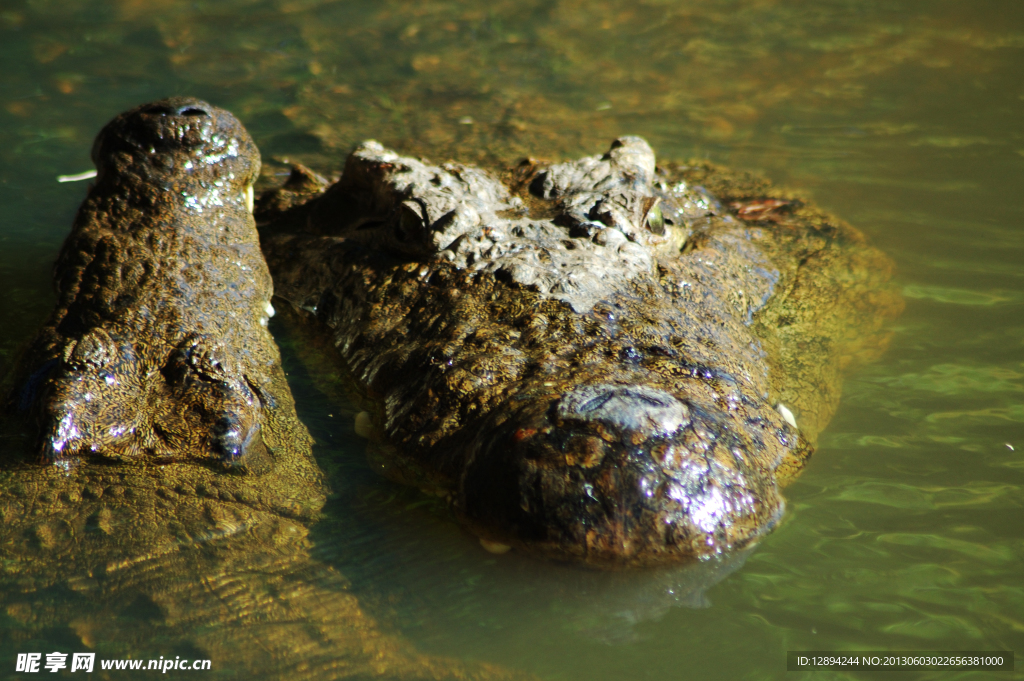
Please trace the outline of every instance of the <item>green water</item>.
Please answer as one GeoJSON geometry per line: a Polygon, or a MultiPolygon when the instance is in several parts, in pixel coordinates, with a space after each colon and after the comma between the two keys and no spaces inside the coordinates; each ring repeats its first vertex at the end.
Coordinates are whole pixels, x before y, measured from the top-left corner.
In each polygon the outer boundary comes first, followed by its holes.
{"type": "MultiPolygon", "coordinates": [[[[343,572],[369,612],[424,651],[490,662],[550,679],[784,678],[786,650],[1013,650],[1024,655],[1024,131],[1024,5],[1017,1],[816,0],[393,1],[227,0],[221,2],[4,0],[0,7],[0,363],[4,363],[50,310],[50,265],[84,192],[83,184],[57,184],[55,176],[88,170],[91,139],[102,124],[124,108],[170,94],[193,94],[235,111],[269,160],[299,159],[325,170],[340,167],[345,150],[367,136],[411,152],[499,165],[526,155],[557,157],[600,152],[617,134],[644,134],[662,158],[707,157],[804,190],[823,206],[859,227],[894,259],[907,306],[885,357],[847,379],[842,405],[803,476],[789,488],[786,522],[752,552],[709,574],[653,575],[598,582],[514,557],[490,557],[421,497],[376,479],[367,469],[346,408],[329,401],[299,363],[285,329],[280,329],[303,418],[318,439],[317,455],[336,489],[324,521],[314,527],[315,555],[343,572]]],[[[1018,672],[912,672],[897,678],[1011,678],[1018,672]]],[[[876,673],[818,672],[813,679],[878,678],[876,673]]]]}

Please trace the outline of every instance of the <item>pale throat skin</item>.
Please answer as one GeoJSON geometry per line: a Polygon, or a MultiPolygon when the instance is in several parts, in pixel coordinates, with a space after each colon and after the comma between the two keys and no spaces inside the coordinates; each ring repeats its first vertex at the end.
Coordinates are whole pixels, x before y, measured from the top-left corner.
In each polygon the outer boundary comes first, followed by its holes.
{"type": "Polygon", "coordinates": [[[281,359],[267,328],[273,290],[252,217],[253,185],[260,168],[259,153],[245,129],[232,114],[195,99],[176,98],[141,106],[115,118],[99,133],[92,151],[98,174],[62,248],[54,271],[59,303],[27,355],[28,375],[20,380],[17,407],[32,414],[40,429],[39,451],[43,460],[66,465],[85,458],[166,461],[188,459],[237,466],[267,458],[260,432],[261,414],[275,403],[267,382],[281,359]]]}
{"type": "Polygon", "coordinates": [[[802,467],[838,398],[839,374],[853,348],[876,343],[882,323],[899,307],[888,283],[889,262],[849,226],[763,184],[743,183],[709,167],[659,169],[650,146],[638,137],[622,137],[605,154],[557,164],[528,161],[500,176],[460,163],[433,164],[396,153],[371,140],[349,155],[341,179],[331,187],[298,168],[283,189],[262,196],[256,210],[278,296],[326,329],[366,411],[359,430],[370,435],[370,461],[389,477],[446,497],[460,520],[492,551],[512,548],[602,567],[629,567],[694,559],[744,547],[769,531],[784,512],[780,485],[802,467]],[[754,209],[727,208],[700,184],[720,185],[727,199],[754,209]],[[772,218],[753,222],[736,218],[744,213],[772,218]]]}

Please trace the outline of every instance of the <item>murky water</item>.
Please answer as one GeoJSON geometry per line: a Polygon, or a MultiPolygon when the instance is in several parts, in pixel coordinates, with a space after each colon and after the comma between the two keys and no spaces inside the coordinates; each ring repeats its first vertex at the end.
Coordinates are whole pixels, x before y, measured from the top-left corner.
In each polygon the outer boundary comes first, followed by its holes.
{"type": "MultiPolygon", "coordinates": [[[[1015,650],[1024,655],[1024,132],[1024,6],[1014,0],[706,0],[324,1],[9,0],[0,5],[0,320],[0,363],[4,364],[51,308],[50,266],[84,192],[82,184],[57,184],[55,176],[88,169],[91,140],[104,121],[133,104],[171,94],[194,94],[232,110],[249,126],[273,173],[286,158],[335,169],[354,142],[370,137],[411,153],[501,165],[525,155],[560,157],[601,151],[617,134],[644,134],[662,158],[707,157],[798,188],[863,230],[895,260],[907,304],[887,356],[848,379],[842,404],[805,473],[787,492],[789,510],[784,524],[749,554],[695,569],[602,578],[483,552],[426,499],[375,478],[365,464],[347,411],[299,360],[298,342],[279,327],[296,393],[335,490],[325,520],[313,528],[314,555],[343,572],[369,612],[425,651],[494,663],[549,679],[783,678],[786,649],[1015,650]]],[[[899,678],[988,678],[977,673],[906,673],[899,678]]],[[[12,673],[14,651],[3,650],[0,671],[12,673]]],[[[10,613],[0,613],[0,627],[19,627],[10,613]]],[[[858,677],[836,672],[814,678],[858,677]]]]}

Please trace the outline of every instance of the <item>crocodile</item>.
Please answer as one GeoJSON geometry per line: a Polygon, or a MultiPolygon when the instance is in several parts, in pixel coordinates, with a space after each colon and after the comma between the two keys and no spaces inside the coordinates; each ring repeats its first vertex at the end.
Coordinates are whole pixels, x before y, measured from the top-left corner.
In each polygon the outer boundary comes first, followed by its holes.
{"type": "Polygon", "coordinates": [[[54,267],[58,299],[55,309],[8,378],[11,395],[0,460],[0,611],[0,649],[22,653],[61,641],[65,653],[93,651],[102,659],[210,660],[216,673],[229,677],[297,679],[384,678],[407,679],[519,678],[508,671],[421,654],[377,623],[350,592],[343,574],[313,556],[309,531],[324,506],[328,490],[313,454],[311,437],[298,418],[276,345],[268,330],[272,285],[250,209],[261,158],[251,138],[234,115],[194,98],[172,98],[137,107],[116,117],[99,133],[92,151],[97,174],[54,267]]]}
{"type": "Polygon", "coordinates": [[[778,524],[785,508],[781,490],[804,465],[838,403],[842,372],[855,360],[876,356],[886,344],[885,324],[903,305],[891,282],[892,263],[855,229],[795,194],[706,163],[660,164],[643,138],[622,136],[603,154],[560,163],[528,159],[501,174],[457,162],[434,165],[367,141],[354,148],[335,184],[298,165],[284,185],[261,195],[255,211],[281,311],[326,333],[360,409],[356,427],[369,436],[368,458],[385,476],[445,498],[458,519],[491,551],[515,549],[560,560],[616,569],[699,559],[749,546],[778,524]]]}

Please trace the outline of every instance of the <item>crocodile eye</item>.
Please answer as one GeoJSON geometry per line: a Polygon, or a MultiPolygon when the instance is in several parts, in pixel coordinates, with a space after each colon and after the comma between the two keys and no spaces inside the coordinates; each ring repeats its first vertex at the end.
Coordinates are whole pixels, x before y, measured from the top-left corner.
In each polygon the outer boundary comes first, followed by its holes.
{"type": "Polygon", "coordinates": [[[405,241],[415,241],[421,238],[425,229],[425,221],[420,213],[419,206],[413,202],[407,201],[402,203],[399,213],[399,217],[397,227],[397,236],[405,241]]]}
{"type": "Polygon", "coordinates": [[[660,205],[656,204],[649,209],[646,218],[646,223],[648,228],[653,234],[660,235],[665,235],[665,220],[660,205]]]}

